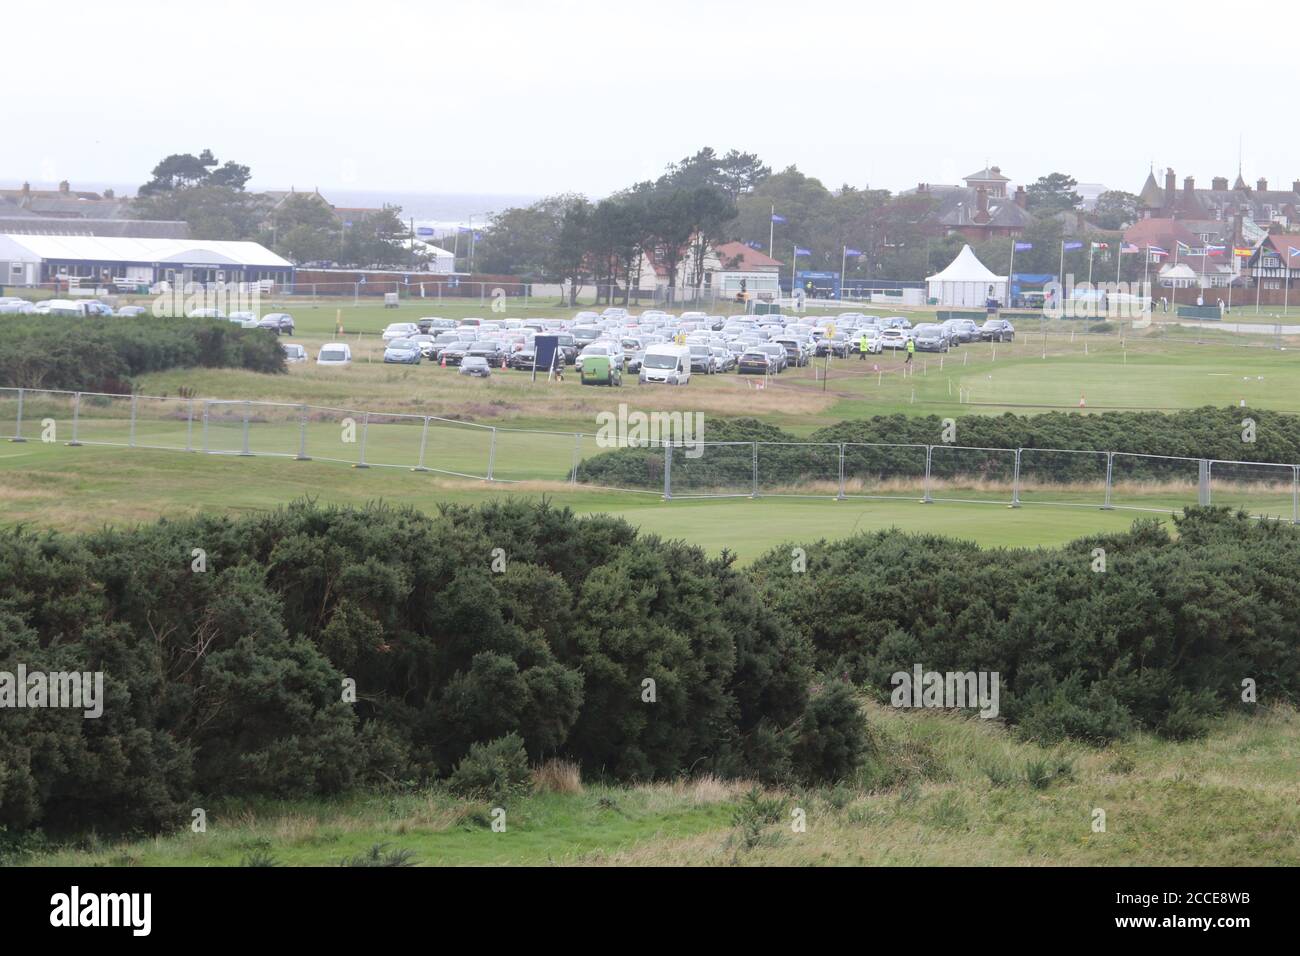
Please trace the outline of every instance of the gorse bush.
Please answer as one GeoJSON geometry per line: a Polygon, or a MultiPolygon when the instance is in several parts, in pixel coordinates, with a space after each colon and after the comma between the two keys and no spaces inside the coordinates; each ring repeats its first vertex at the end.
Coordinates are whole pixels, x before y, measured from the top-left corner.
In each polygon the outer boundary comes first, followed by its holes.
{"type": "MultiPolygon", "coordinates": [[[[968,415],[956,419],[955,444],[967,450],[947,455],[937,448],[930,471],[935,478],[962,477],[1011,481],[1015,457],[1000,449],[1043,449],[1024,458],[1022,478],[1056,482],[1099,482],[1105,480],[1105,456],[1053,454],[1052,449],[1129,452],[1157,456],[1285,463],[1300,462],[1300,417],[1256,408],[1249,411],[1257,427],[1254,443],[1242,442],[1243,409],[1202,408],[1177,412],[1111,412],[1085,415],[1058,412],[1029,416],[968,415]]],[[[921,478],[925,473],[925,450],[914,445],[942,445],[943,421],[940,417],[896,414],[837,423],[800,438],[754,420],[707,422],[704,441],[795,443],[763,447],[760,454],[760,478],[766,486],[839,480],[839,452],[832,445],[845,444],[844,475],[860,479],[921,478]],[[824,442],[822,449],[799,446],[824,442]]],[[[716,445],[695,459],[675,453],[672,464],[672,485],[695,489],[749,487],[754,475],[752,447],[716,445]]],[[[621,448],[587,458],[578,466],[579,481],[610,486],[662,488],[664,452],[662,448],[621,448]]],[[[1194,480],[1197,471],[1193,462],[1121,457],[1114,461],[1114,480],[1194,480]]]]}
{"type": "Polygon", "coordinates": [[[1223,509],[1189,509],[1172,536],[1154,520],[1138,521],[1130,532],[1083,539],[1056,549],[990,549],[936,536],[882,532],[806,547],[807,573],[791,574],[788,548],[774,549],[751,569],[769,611],[792,621],[815,646],[819,670],[845,675],[888,701],[894,672],[910,672],[916,664],[937,672],[997,671],[1000,676],[1000,714],[1024,736],[1049,741],[1068,736],[1099,742],[1123,736],[1140,727],[1176,739],[1200,734],[1209,718],[1242,703],[1243,682],[1253,682],[1261,700],[1300,700],[1300,530],[1287,524],[1254,521],[1223,509]],[[1093,571],[1095,548],[1106,550],[1107,571],[1093,571]]]}
{"type": "Polygon", "coordinates": [[[226,320],[156,318],[151,316],[86,319],[24,315],[0,322],[0,387],[12,387],[121,393],[130,391],[130,379],[141,374],[179,367],[230,367],[270,373],[286,371],[277,334],[267,330],[238,328],[226,320]]]}
{"type": "Polygon", "coordinates": [[[795,751],[812,753],[806,719],[814,652],[785,619],[765,612],[747,575],[692,546],[641,535],[620,519],[584,518],[546,504],[514,503],[446,509],[437,517],[379,506],[356,510],[299,505],[249,518],[205,517],[71,537],[11,530],[0,536],[0,669],[104,671],[105,715],[93,721],[72,710],[4,710],[0,722],[0,826],[156,827],[185,821],[192,795],[329,794],[373,783],[446,779],[475,790],[474,768],[510,741],[518,752],[510,765],[528,778],[528,765],[559,757],[616,780],[669,778],[686,771],[777,778],[802,771],[795,751]],[[191,571],[191,550],[205,549],[207,571],[191,571]],[[504,573],[492,571],[493,548],[507,552],[504,573]]]}
{"type": "Polygon", "coordinates": [[[486,743],[476,743],[471,746],[468,755],[461,760],[448,780],[448,788],[453,794],[464,797],[480,797],[495,801],[502,801],[528,792],[532,785],[530,768],[522,737],[513,733],[486,743]]]}

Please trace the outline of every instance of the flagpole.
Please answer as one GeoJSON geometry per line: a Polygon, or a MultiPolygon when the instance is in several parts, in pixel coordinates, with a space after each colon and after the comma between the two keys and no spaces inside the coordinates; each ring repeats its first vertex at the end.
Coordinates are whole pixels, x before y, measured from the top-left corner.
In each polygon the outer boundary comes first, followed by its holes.
{"type": "Polygon", "coordinates": [[[1088,281],[1090,292],[1091,290],[1092,280],[1093,260],[1095,244],[1091,241],[1089,243],[1089,264],[1088,281]]]}
{"type": "Polygon", "coordinates": [[[769,257],[773,257],[774,224],[775,220],[774,202],[771,206],[769,222],[769,257]]]}
{"type": "MultiPolygon", "coordinates": [[[[1063,299],[1064,284],[1063,269],[1065,240],[1061,240],[1060,257],[1060,262],[1058,272],[1058,284],[1062,292],[1062,301],[1063,299]]],[[[1064,306],[1064,300],[1060,305],[1064,306]]]]}
{"type": "MultiPolygon", "coordinates": [[[[1256,316],[1260,311],[1260,291],[1262,287],[1258,273],[1261,266],[1257,266],[1256,269],[1255,281],[1257,293],[1256,300],[1256,316]]],[[[1263,260],[1262,251],[1262,244],[1257,251],[1257,255],[1259,255],[1259,261],[1262,265],[1263,260]]]]}
{"type": "Polygon", "coordinates": [[[1014,281],[1014,257],[1016,249],[1017,240],[1012,236],[1012,245],[1009,268],[1008,270],[1006,294],[1008,307],[1012,306],[1012,289],[1014,281]]]}
{"type": "Polygon", "coordinates": [[[842,261],[840,283],[840,291],[839,298],[842,303],[844,297],[844,288],[847,250],[847,246],[842,245],[842,261]]]}
{"type": "Polygon", "coordinates": [[[797,243],[792,243],[792,263],[791,286],[791,299],[793,304],[795,292],[796,273],[797,253],[797,243]]]}

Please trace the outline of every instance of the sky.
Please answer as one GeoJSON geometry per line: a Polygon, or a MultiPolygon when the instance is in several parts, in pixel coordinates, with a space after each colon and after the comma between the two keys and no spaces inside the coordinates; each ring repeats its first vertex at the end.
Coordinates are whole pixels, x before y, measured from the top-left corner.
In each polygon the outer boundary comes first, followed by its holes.
{"type": "MultiPolygon", "coordinates": [[[[450,4],[393,0],[185,4],[116,0],[107,28],[103,4],[72,0],[59,6],[59,28],[12,35],[5,51],[11,92],[0,112],[0,184],[141,183],[163,155],[203,150],[252,167],[252,187],[540,195],[568,190],[597,197],[647,178],[704,146],[757,152],[774,170],[794,165],[834,189],[842,184],[899,190],[924,182],[952,183],[989,162],[1018,184],[1053,171],[1136,193],[1153,163],[1208,186],[1212,175],[1236,176],[1239,151],[1245,176],[1282,186],[1300,178],[1300,134],[1287,112],[1294,72],[1256,46],[1237,48],[1225,21],[1254,14],[1198,4],[951,2],[892,4],[752,0],[742,3],[497,0],[450,4]]],[[[1295,37],[1300,9],[1269,5],[1270,34],[1295,37]]]]}

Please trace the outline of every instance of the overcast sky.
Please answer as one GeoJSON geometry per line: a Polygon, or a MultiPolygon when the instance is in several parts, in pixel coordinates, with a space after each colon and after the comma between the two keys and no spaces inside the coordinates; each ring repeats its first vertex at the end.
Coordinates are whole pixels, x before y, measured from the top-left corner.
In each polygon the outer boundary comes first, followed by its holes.
{"type": "Polygon", "coordinates": [[[1207,186],[1212,175],[1236,176],[1239,134],[1244,136],[1244,174],[1282,185],[1300,177],[1300,152],[1292,108],[1295,73],[1265,54],[1269,34],[1278,37],[1279,52],[1293,45],[1300,16],[1282,3],[1198,16],[1192,4],[923,2],[891,4],[750,0],[741,3],[514,0],[438,3],[389,0],[188,4],[119,0],[109,6],[73,0],[36,15],[47,27],[9,34],[5,62],[10,92],[1,111],[0,182],[143,182],[162,155],[208,149],[253,168],[253,186],[540,195],[563,190],[600,195],[660,173],[666,164],[708,146],[755,151],[776,170],[792,164],[827,183],[905,189],[919,182],[953,182],[990,161],[1018,183],[1061,169],[1081,181],[1138,191],[1151,161],[1207,186]],[[1238,18],[1243,31],[1220,29],[1238,18]]]}

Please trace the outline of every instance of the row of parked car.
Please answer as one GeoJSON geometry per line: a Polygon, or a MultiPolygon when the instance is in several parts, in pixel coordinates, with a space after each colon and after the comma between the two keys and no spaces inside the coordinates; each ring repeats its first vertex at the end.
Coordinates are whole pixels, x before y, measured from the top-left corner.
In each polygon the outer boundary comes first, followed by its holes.
{"type": "MultiPolygon", "coordinates": [[[[119,317],[138,317],[148,313],[148,308],[136,305],[126,305],[115,308],[97,299],[77,300],[46,299],[35,302],[17,297],[0,297],[0,314],[23,315],[48,315],[78,318],[119,317]]],[[[187,318],[224,319],[243,328],[261,328],[275,331],[280,334],[293,334],[295,330],[294,318],[288,313],[271,313],[261,317],[251,311],[235,311],[228,315],[218,308],[198,308],[187,313],[187,318]]]]}

